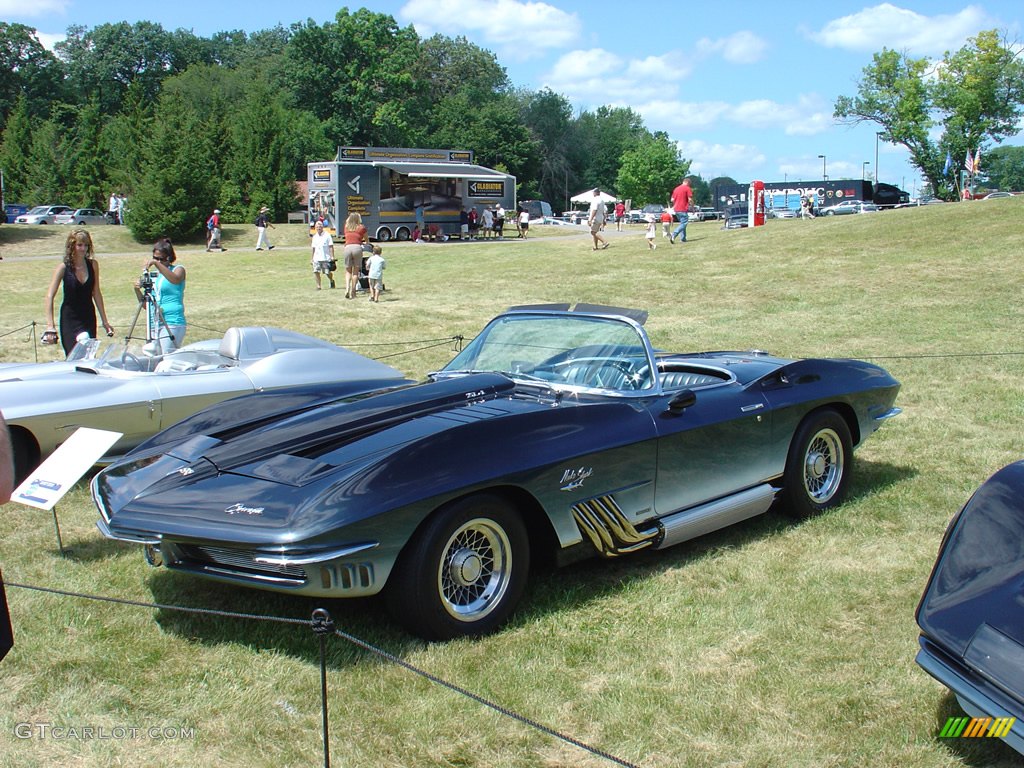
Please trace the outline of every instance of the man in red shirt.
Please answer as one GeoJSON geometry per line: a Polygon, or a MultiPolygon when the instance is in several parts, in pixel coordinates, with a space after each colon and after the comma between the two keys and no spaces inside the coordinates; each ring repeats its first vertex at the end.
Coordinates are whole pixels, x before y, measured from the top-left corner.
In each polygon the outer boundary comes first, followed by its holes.
{"type": "Polygon", "coordinates": [[[684,178],[681,184],[674,189],[671,196],[671,200],[676,219],[679,223],[677,227],[670,236],[670,243],[674,243],[677,236],[681,242],[686,242],[686,229],[688,221],[688,213],[693,194],[688,178],[684,178]]]}
{"type": "Polygon", "coordinates": [[[614,211],[616,222],[616,231],[622,231],[622,224],[625,214],[625,206],[623,202],[620,201],[615,204],[614,211]]]}

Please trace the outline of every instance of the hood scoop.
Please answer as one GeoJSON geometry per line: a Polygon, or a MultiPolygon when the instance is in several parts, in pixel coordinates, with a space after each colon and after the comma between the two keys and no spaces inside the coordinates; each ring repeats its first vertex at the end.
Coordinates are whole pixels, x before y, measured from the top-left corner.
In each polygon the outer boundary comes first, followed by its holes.
{"type": "Polygon", "coordinates": [[[268,424],[261,423],[248,430],[244,428],[235,429],[221,441],[214,436],[200,438],[209,442],[204,450],[195,438],[173,449],[176,456],[181,449],[189,450],[190,456],[181,458],[195,459],[197,450],[222,472],[252,464],[247,472],[258,471],[260,476],[278,475],[280,481],[295,484],[307,480],[327,467],[318,457],[341,445],[373,434],[409,420],[514,393],[515,383],[503,375],[487,373],[436,381],[384,393],[352,403],[340,403],[312,409],[268,424]],[[283,454],[306,461],[309,465],[273,460],[283,454]]]}

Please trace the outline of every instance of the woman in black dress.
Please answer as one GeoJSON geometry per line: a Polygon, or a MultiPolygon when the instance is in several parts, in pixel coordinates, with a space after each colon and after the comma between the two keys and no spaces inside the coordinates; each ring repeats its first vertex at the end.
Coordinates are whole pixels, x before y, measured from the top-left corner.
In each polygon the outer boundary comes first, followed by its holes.
{"type": "Polygon", "coordinates": [[[84,230],[75,230],[66,238],[64,262],[56,268],[46,295],[45,307],[47,328],[43,335],[43,343],[54,343],[56,339],[53,304],[58,288],[63,286],[63,298],[60,310],[60,339],[66,355],[74,348],[78,336],[85,331],[92,339],[97,337],[97,311],[108,336],[112,336],[114,331],[107,319],[100,284],[99,266],[93,257],[93,244],[89,233],[84,230]]]}

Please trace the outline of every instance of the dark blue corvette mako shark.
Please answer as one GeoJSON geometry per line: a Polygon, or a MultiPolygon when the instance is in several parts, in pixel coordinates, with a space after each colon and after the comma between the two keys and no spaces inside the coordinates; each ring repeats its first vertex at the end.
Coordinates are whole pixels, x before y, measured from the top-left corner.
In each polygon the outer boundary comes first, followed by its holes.
{"type": "Polygon", "coordinates": [[[581,305],[514,308],[496,318],[447,366],[421,383],[312,387],[239,398],[214,406],[157,435],[95,477],[92,488],[105,536],[145,544],[150,562],[218,580],[271,590],[339,598],[384,592],[397,617],[420,636],[440,639],[484,633],[500,626],[520,599],[532,559],[549,554],[560,564],[594,553],[607,558],[676,544],[766,511],[777,497],[796,515],[811,514],[841,502],[849,483],[853,449],[899,410],[893,406],[900,384],[879,366],[852,360],[785,360],[758,351],[668,354],[654,350],[644,330],[645,312],[581,305]]]}

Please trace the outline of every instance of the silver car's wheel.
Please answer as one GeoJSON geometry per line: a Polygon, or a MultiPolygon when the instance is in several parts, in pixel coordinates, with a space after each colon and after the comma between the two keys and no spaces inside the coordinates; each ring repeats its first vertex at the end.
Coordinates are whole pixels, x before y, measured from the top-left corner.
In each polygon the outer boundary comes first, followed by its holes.
{"type": "Polygon", "coordinates": [[[417,531],[404,550],[387,584],[387,596],[393,614],[413,632],[428,639],[443,640],[459,636],[484,634],[499,627],[515,607],[524,589],[529,568],[529,541],[519,511],[503,498],[488,494],[478,494],[458,501],[437,511],[417,531]]]}
{"type": "Polygon", "coordinates": [[[852,442],[847,422],[833,409],[824,409],[808,415],[800,425],[791,444],[785,471],[783,496],[789,511],[799,517],[806,517],[838,504],[844,499],[847,490],[852,463],[852,442]]]}

